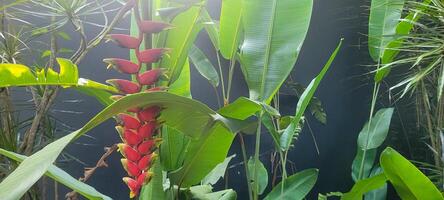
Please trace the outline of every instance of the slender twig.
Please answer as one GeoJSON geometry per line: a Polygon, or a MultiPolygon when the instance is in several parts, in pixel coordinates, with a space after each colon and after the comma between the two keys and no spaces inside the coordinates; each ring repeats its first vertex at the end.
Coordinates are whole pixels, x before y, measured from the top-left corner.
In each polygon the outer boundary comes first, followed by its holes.
{"type": "Polygon", "coordinates": [[[239,133],[238,135],[240,144],[241,144],[242,155],[244,164],[246,177],[247,181],[248,190],[249,198],[251,200],[253,199],[252,194],[251,182],[250,173],[248,167],[248,160],[246,152],[245,143],[243,138],[242,133],[239,133]]]}
{"type": "Polygon", "coordinates": [[[259,157],[260,149],[261,135],[262,119],[263,115],[263,111],[262,110],[259,114],[258,119],[258,125],[256,133],[255,149],[254,160],[254,167],[253,192],[253,199],[256,200],[258,199],[259,186],[258,177],[259,176],[258,171],[259,164],[260,160],[259,157]]]}
{"type": "MultiPolygon", "coordinates": [[[[105,167],[108,167],[108,164],[106,162],[107,158],[113,154],[118,148],[117,144],[115,144],[110,147],[106,147],[105,150],[105,152],[96,163],[97,164],[93,167],[91,167],[85,168],[84,172],[84,176],[78,179],[82,182],[86,182],[89,178],[91,178],[94,173],[95,173],[97,169],[105,167]]],[[[76,200],[78,199],[78,195],[77,192],[73,191],[71,191],[65,195],[65,198],[69,200],[76,200]]]]}

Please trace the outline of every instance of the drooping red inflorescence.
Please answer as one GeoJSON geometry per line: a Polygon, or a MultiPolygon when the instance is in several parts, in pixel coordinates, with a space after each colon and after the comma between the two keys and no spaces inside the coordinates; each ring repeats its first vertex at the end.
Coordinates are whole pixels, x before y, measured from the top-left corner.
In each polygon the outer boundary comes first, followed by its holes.
{"type": "MultiPolygon", "coordinates": [[[[120,160],[129,177],[122,178],[130,190],[130,198],[136,197],[139,193],[142,186],[148,183],[153,175],[151,168],[153,163],[157,157],[156,151],[160,144],[161,140],[158,129],[160,125],[158,118],[161,112],[162,106],[154,105],[143,107],[136,107],[128,109],[126,113],[119,114],[117,118],[119,124],[116,129],[122,139],[122,143],[118,145],[120,151],[124,158],[120,160]]],[[[114,100],[118,100],[126,95],[142,92],[152,92],[164,90],[166,88],[155,85],[163,75],[165,71],[161,68],[152,69],[145,72],[141,72],[141,65],[158,62],[169,49],[165,48],[158,48],[141,50],[140,46],[144,37],[143,34],[155,34],[173,27],[169,24],[153,21],[141,20],[138,11],[138,1],[132,0],[128,0],[124,8],[125,12],[134,9],[139,31],[139,36],[135,37],[123,34],[110,34],[107,39],[114,41],[121,47],[135,50],[137,59],[137,63],[125,59],[117,58],[107,58],[103,60],[109,66],[122,73],[135,75],[136,79],[135,81],[120,79],[110,79],[107,82],[114,86],[121,94],[110,97],[114,100]]]]}

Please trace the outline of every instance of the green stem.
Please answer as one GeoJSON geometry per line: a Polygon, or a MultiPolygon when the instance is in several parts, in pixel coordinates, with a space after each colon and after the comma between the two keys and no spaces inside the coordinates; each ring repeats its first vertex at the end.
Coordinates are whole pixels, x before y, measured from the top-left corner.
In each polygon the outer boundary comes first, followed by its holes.
{"type": "Polygon", "coordinates": [[[358,180],[360,180],[363,178],[364,164],[367,151],[368,141],[370,133],[370,126],[371,124],[376,102],[379,91],[380,85],[377,81],[376,83],[375,81],[373,89],[372,99],[369,117],[367,132],[366,137],[366,148],[363,149],[363,155],[361,161],[360,168],[358,176],[358,180]]]}
{"type": "Polygon", "coordinates": [[[258,199],[258,196],[259,184],[257,180],[258,180],[258,170],[260,159],[259,160],[260,147],[261,135],[262,119],[263,115],[263,111],[261,111],[258,118],[258,125],[256,133],[255,151],[254,158],[254,180],[253,178],[254,183],[253,188],[253,199],[256,200],[258,199]]]}
{"type": "Polygon", "coordinates": [[[230,95],[232,86],[232,80],[234,72],[235,63],[236,63],[234,59],[231,59],[230,62],[229,74],[228,81],[227,97],[227,101],[228,103],[230,99],[230,95]]]}
{"type": "Polygon", "coordinates": [[[243,159],[245,170],[247,182],[249,198],[251,200],[253,199],[252,194],[252,190],[250,180],[251,180],[250,175],[250,173],[248,167],[248,160],[246,152],[245,143],[243,137],[241,133],[238,134],[238,135],[241,147],[243,159]]]}
{"type": "Polygon", "coordinates": [[[222,93],[224,101],[224,107],[226,104],[226,100],[225,85],[224,81],[222,68],[221,65],[219,53],[216,51],[218,65],[220,78],[221,81],[222,93]]]}

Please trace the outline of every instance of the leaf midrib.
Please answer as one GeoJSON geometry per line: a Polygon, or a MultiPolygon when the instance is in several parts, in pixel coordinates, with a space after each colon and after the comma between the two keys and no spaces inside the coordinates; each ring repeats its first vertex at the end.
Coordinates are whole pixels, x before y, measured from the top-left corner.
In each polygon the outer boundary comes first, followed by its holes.
{"type": "Polygon", "coordinates": [[[271,45],[273,38],[273,33],[275,22],[274,22],[276,15],[277,0],[274,0],[273,2],[271,22],[268,32],[268,39],[267,46],[265,54],[264,68],[261,81],[261,89],[259,97],[262,101],[264,97],[263,96],[265,91],[265,87],[266,75],[268,71],[270,63],[269,63],[271,51],[271,45]]]}

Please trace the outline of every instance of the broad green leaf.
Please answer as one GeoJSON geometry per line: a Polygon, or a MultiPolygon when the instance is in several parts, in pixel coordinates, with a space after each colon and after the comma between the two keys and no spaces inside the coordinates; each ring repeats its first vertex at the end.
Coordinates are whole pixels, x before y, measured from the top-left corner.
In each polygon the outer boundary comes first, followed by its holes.
{"type": "Polygon", "coordinates": [[[404,0],[372,0],[371,2],[369,22],[368,29],[368,41],[369,53],[372,58],[376,63],[382,57],[385,49],[389,42],[393,41],[396,31],[397,25],[401,19],[401,15],[404,5],[404,0]]]}
{"type": "Polygon", "coordinates": [[[259,3],[255,0],[243,0],[243,5],[242,20],[245,33],[240,55],[241,67],[249,89],[251,99],[267,103],[269,103],[280,87],[292,70],[298,56],[309,27],[312,10],[312,0],[300,0],[296,1],[292,0],[275,0],[263,1],[259,3]]]}
{"type": "Polygon", "coordinates": [[[277,199],[282,200],[300,200],[304,199],[307,194],[308,194],[315,184],[318,176],[318,169],[307,169],[288,177],[284,182],[286,183],[282,187],[282,182],[275,186],[270,193],[266,196],[264,200],[273,200],[277,199]]]}
{"type": "Polygon", "coordinates": [[[16,87],[23,86],[46,85],[57,85],[65,87],[85,87],[94,88],[107,91],[114,92],[118,91],[113,87],[95,82],[87,79],[79,78],[77,66],[73,64],[70,60],[59,58],[57,60],[59,64],[60,68],[60,73],[58,73],[49,68],[46,72],[44,69],[38,71],[34,73],[26,66],[19,64],[0,64],[0,77],[2,77],[0,80],[0,87],[16,87]]]}
{"type": "Polygon", "coordinates": [[[236,156],[234,153],[234,155],[227,157],[224,161],[220,163],[208,174],[206,176],[202,181],[202,184],[207,185],[212,185],[216,184],[219,180],[220,178],[224,177],[226,171],[228,167],[229,162],[236,156]]]}
{"type": "MultiPolygon", "coordinates": [[[[424,0],[421,5],[417,6],[419,7],[413,11],[406,16],[402,21],[397,24],[396,29],[396,35],[399,36],[404,36],[408,35],[413,28],[414,27],[414,23],[418,21],[421,17],[422,13],[431,2],[431,0],[424,0]]],[[[392,62],[393,60],[399,52],[399,48],[403,45],[404,41],[404,39],[398,38],[397,39],[389,42],[386,48],[383,53],[382,59],[382,63],[385,64],[392,62]]]]}
{"type": "MultiPolygon", "coordinates": [[[[249,170],[248,170],[250,174],[249,175],[250,179],[249,182],[253,187],[255,180],[254,181],[255,174],[255,170],[257,170],[258,178],[257,182],[258,182],[257,194],[258,193],[260,195],[264,192],[268,185],[268,172],[267,170],[261,161],[260,160],[257,166],[257,169],[255,169],[255,161],[254,159],[250,157],[250,158],[247,165],[249,170]]],[[[255,188],[252,189],[255,190],[255,188]]]]}
{"type": "Polygon", "coordinates": [[[223,57],[227,59],[232,59],[237,51],[239,46],[242,31],[242,12],[243,14],[242,0],[224,0],[221,5],[220,26],[220,35],[219,39],[220,43],[220,51],[223,57]]]}
{"type": "Polygon", "coordinates": [[[215,68],[211,62],[203,52],[197,47],[193,45],[190,50],[189,55],[189,57],[191,61],[194,65],[200,74],[205,78],[216,88],[219,84],[219,76],[215,68]]]}
{"type": "Polygon", "coordinates": [[[424,200],[433,199],[440,200],[444,199],[441,193],[431,181],[417,168],[405,158],[400,154],[391,148],[387,148],[381,153],[380,162],[382,168],[383,168],[385,175],[394,187],[400,197],[405,200],[424,200]]]}
{"type": "Polygon", "coordinates": [[[185,153],[186,148],[189,141],[189,138],[182,133],[165,125],[162,128],[162,143],[160,147],[160,159],[164,170],[171,171],[176,170],[181,167],[184,159],[185,153]]]}
{"type": "MultiPolygon", "coordinates": [[[[0,183],[0,196],[6,200],[14,200],[18,199],[44,174],[66,146],[71,142],[84,134],[91,129],[117,114],[125,111],[130,108],[157,105],[165,108],[160,116],[160,120],[165,122],[165,124],[180,131],[196,141],[204,141],[209,136],[222,136],[222,140],[232,140],[233,134],[230,132],[237,132],[238,130],[230,129],[234,126],[229,126],[230,120],[224,118],[213,111],[203,104],[185,97],[183,97],[163,92],[150,92],[130,95],[126,96],[110,105],[92,119],[83,127],[51,143],[39,151],[27,158],[7,177],[0,183]],[[206,130],[212,130],[212,132],[204,131],[206,130]]],[[[211,143],[210,145],[227,148],[226,150],[217,148],[219,150],[210,152],[216,164],[211,163],[204,166],[211,169],[224,159],[230,145],[217,145],[223,141],[216,137],[217,142],[211,143]]]]}
{"type": "Polygon", "coordinates": [[[226,117],[234,118],[235,119],[244,120],[252,116],[256,113],[261,110],[261,105],[258,103],[249,99],[244,97],[240,97],[232,103],[220,109],[219,109],[218,113],[226,117]]]}
{"type": "Polygon", "coordinates": [[[283,150],[288,150],[293,139],[295,132],[296,128],[299,124],[304,113],[315,93],[319,85],[335,58],[342,44],[342,38],[338,45],[321,71],[310,83],[307,87],[303,94],[301,95],[297,104],[295,115],[291,123],[280,137],[280,145],[283,150]]]}
{"type": "Polygon", "coordinates": [[[381,109],[372,117],[370,126],[367,122],[361,131],[358,137],[358,147],[364,150],[375,149],[379,147],[385,140],[389,130],[390,124],[394,109],[392,108],[388,108],[384,109],[381,109]]]}
{"type": "Polygon", "coordinates": [[[208,9],[203,9],[202,11],[202,15],[201,15],[204,25],[204,27],[210,39],[216,50],[219,50],[220,46],[219,41],[219,22],[215,21],[217,20],[212,19],[207,10],[208,9]]]}
{"type": "Polygon", "coordinates": [[[168,87],[168,92],[171,93],[185,97],[191,98],[192,97],[191,93],[191,89],[190,78],[191,77],[190,70],[190,65],[188,59],[187,59],[182,68],[182,71],[179,76],[177,80],[172,84],[168,87]]]}
{"type": "Polygon", "coordinates": [[[352,177],[355,182],[359,181],[359,175],[361,167],[362,160],[364,159],[364,165],[362,175],[363,179],[368,178],[374,165],[375,160],[377,156],[377,149],[370,149],[366,151],[365,159],[363,154],[364,151],[360,148],[358,146],[357,150],[357,153],[353,161],[352,166],[352,177]]]}
{"type": "MultiPolygon", "coordinates": [[[[371,191],[366,193],[364,196],[364,200],[383,200],[387,199],[387,183],[385,183],[385,184],[377,189],[371,191]]],[[[370,177],[373,177],[378,175],[384,173],[381,167],[377,166],[372,171],[370,175],[370,177]]]]}
{"type": "Polygon", "coordinates": [[[93,97],[101,103],[102,105],[107,106],[108,106],[114,102],[115,101],[110,98],[112,95],[112,94],[106,91],[94,88],[84,87],[77,87],[73,88],[80,92],[93,97]]]}
{"type": "Polygon", "coordinates": [[[165,42],[165,47],[172,49],[168,56],[165,56],[162,60],[160,65],[163,66],[168,67],[168,72],[170,79],[170,84],[177,80],[187,59],[189,50],[194,42],[198,34],[203,27],[201,23],[199,23],[199,15],[200,17],[202,6],[195,6],[184,12],[175,17],[172,24],[175,28],[168,31],[168,35],[165,42]]]}
{"type": "Polygon", "coordinates": [[[190,187],[190,192],[189,190],[192,199],[195,200],[236,200],[237,196],[236,192],[234,190],[230,189],[214,192],[212,190],[213,188],[209,185],[200,185],[196,186],[190,187]]]}
{"type": "Polygon", "coordinates": [[[387,180],[386,176],[382,173],[381,174],[374,176],[370,178],[361,180],[356,183],[350,191],[346,193],[342,196],[341,200],[356,200],[360,199],[362,200],[364,194],[381,187],[385,184],[387,180]]]}
{"type": "MultiPolygon", "coordinates": [[[[422,12],[425,10],[427,5],[430,4],[431,0],[425,0],[416,10],[405,17],[402,21],[397,24],[396,29],[396,37],[400,37],[408,35],[413,28],[416,21],[422,16],[422,12]]],[[[404,42],[404,38],[397,38],[390,41],[384,50],[381,60],[381,64],[386,64],[392,62],[394,58],[398,55],[402,46],[404,42]]],[[[389,73],[391,68],[383,67],[376,71],[375,77],[375,81],[378,82],[382,81],[389,73]]]]}
{"type": "MultiPolygon", "coordinates": [[[[54,165],[50,165],[47,172],[44,174],[47,176],[62,184],[91,200],[101,200],[99,199],[107,200],[111,200],[111,198],[98,192],[97,190],[90,186],[78,180],[67,173],[63,170],[54,165]]],[[[22,155],[2,149],[0,149],[0,154],[5,156],[15,161],[21,162],[28,157],[22,155]]]]}
{"type": "Polygon", "coordinates": [[[198,183],[217,165],[222,162],[223,162],[227,155],[235,135],[225,127],[219,123],[205,128],[201,138],[191,139],[185,156],[183,166],[179,169],[169,174],[170,181],[175,184],[184,187],[188,187],[198,183]]]}
{"type": "Polygon", "coordinates": [[[149,183],[143,186],[140,192],[139,199],[140,200],[162,200],[166,199],[165,193],[163,189],[163,181],[162,168],[159,161],[155,161],[151,169],[154,174],[149,183]]]}

